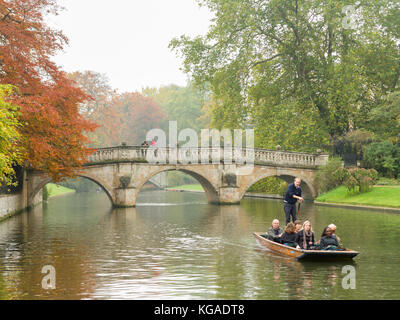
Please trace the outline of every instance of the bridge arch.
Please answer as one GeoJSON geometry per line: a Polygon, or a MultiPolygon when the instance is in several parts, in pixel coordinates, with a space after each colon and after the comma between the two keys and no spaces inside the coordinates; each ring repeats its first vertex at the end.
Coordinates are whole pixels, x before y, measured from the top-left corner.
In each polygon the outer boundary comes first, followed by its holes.
{"type": "Polygon", "coordinates": [[[280,179],[288,183],[288,184],[293,183],[295,178],[298,177],[302,180],[301,186],[303,193],[303,197],[308,200],[314,200],[317,194],[312,182],[306,177],[302,177],[301,175],[297,175],[292,173],[283,174],[279,174],[268,172],[260,175],[256,175],[255,179],[249,181],[249,183],[245,184],[242,188],[240,196],[242,200],[246,193],[254,184],[266,178],[275,177],[280,179]]]}
{"type": "Polygon", "coordinates": [[[159,168],[154,170],[141,179],[139,183],[136,186],[136,191],[135,198],[137,199],[138,195],[140,192],[143,186],[147,182],[153,177],[160,173],[164,172],[173,171],[179,171],[187,174],[191,176],[199,182],[203,188],[208,202],[213,203],[218,203],[219,199],[217,189],[207,177],[205,177],[203,173],[199,172],[193,168],[188,169],[180,168],[159,168]]]}
{"type": "MultiPolygon", "coordinates": [[[[28,203],[30,206],[33,202],[36,196],[45,185],[52,182],[51,178],[47,176],[42,176],[41,175],[40,180],[36,181],[34,186],[33,189],[28,196],[28,203]]],[[[108,186],[100,181],[95,177],[94,177],[89,174],[80,174],[76,176],[79,177],[87,179],[93,182],[102,188],[105,192],[110,200],[112,205],[115,203],[113,195],[112,188],[108,186]]]]}

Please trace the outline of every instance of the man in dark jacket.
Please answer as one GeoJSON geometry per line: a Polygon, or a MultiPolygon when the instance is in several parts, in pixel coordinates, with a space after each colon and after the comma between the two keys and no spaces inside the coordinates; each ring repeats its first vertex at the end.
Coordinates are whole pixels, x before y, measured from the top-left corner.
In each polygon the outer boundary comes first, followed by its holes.
{"type": "Polygon", "coordinates": [[[290,222],[291,216],[294,223],[297,219],[297,211],[296,204],[298,200],[300,204],[305,200],[302,197],[302,191],[300,186],[301,182],[301,178],[295,178],[294,183],[290,184],[286,193],[284,200],[284,209],[286,216],[286,225],[290,222]]]}
{"type": "Polygon", "coordinates": [[[281,236],[283,232],[284,232],[282,228],[280,228],[280,224],[279,220],[275,219],[274,221],[273,219],[272,225],[267,232],[267,236],[269,240],[279,242],[281,236]]]}

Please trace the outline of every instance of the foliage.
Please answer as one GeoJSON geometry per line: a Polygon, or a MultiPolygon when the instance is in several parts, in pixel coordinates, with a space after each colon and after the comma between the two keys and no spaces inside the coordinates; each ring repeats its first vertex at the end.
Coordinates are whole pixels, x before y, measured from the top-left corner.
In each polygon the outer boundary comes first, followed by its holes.
{"type": "Polygon", "coordinates": [[[391,178],[381,177],[380,177],[377,182],[376,185],[379,186],[396,186],[400,185],[400,180],[391,178]]]}
{"type": "Polygon", "coordinates": [[[48,186],[46,185],[43,187],[42,196],[43,201],[48,201],[49,197],[49,195],[48,186]]]}
{"type": "Polygon", "coordinates": [[[326,145],[327,141],[333,143],[351,131],[359,129],[374,130],[370,120],[370,112],[385,103],[384,97],[397,89],[400,73],[400,59],[398,43],[400,39],[400,29],[398,23],[400,5],[398,0],[363,0],[355,3],[347,0],[310,0],[306,1],[294,0],[198,0],[199,4],[207,7],[216,16],[206,35],[192,38],[182,36],[171,41],[170,47],[182,55],[184,62],[184,70],[200,85],[209,84],[212,92],[211,118],[213,127],[240,128],[250,125],[256,129],[258,145],[263,146],[281,145],[288,149],[309,150],[304,141],[316,149],[326,145]],[[354,5],[355,11],[354,27],[348,28],[343,10],[346,5],[354,5]]]}
{"type": "Polygon", "coordinates": [[[13,165],[22,163],[22,158],[21,151],[17,144],[18,140],[21,137],[17,129],[21,127],[21,123],[18,121],[19,111],[19,107],[6,101],[13,93],[15,89],[11,86],[7,85],[0,85],[0,185],[12,185],[15,174],[13,169],[13,165]]]}
{"type": "Polygon", "coordinates": [[[364,129],[360,129],[358,130],[353,130],[349,132],[343,137],[340,140],[336,141],[335,152],[337,154],[343,156],[347,154],[354,154],[357,158],[354,160],[359,160],[363,159],[363,147],[375,141],[376,138],[374,133],[371,132],[364,129]]]}
{"type": "Polygon", "coordinates": [[[379,142],[373,143],[369,145],[364,148],[364,165],[369,168],[374,168],[382,175],[389,178],[394,178],[399,176],[400,170],[400,146],[387,141],[379,142]]]}
{"type": "Polygon", "coordinates": [[[319,194],[325,193],[342,185],[345,185],[350,192],[360,191],[361,192],[366,192],[370,191],[372,186],[378,181],[379,176],[377,171],[373,169],[355,168],[344,168],[340,157],[330,157],[328,164],[319,168],[314,181],[319,194]]]}
{"type": "Polygon", "coordinates": [[[130,145],[139,145],[145,140],[147,132],[152,129],[160,127],[165,119],[165,115],[161,108],[152,98],[146,97],[137,92],[131,92],[119,94],[112,89],[106,76],[93,71],[69,73],[69,78],[74,80],[76,86],[83,90],[87,94],[92,98],[80,105],[80,109],[83,116],[90,121],[96,122],[99,126],[97,130],[89,135],[92,141],[92,146],[99,147],[107,147],[120,145],[123,141],[130,145]]]}
{"type": "Polygon", "coordinates": [[[348,172],[348,176],[345,182],[345,184],[350,192],[356,191],[357,186],[358,187],[358,191],[362,193],[371,191],[372,186],[378,181],[378,172],[373,169],[368,170],[363,168],[352,168],[347,170],[348,172]]]}
{"type": "Polygon", "coordinates": [[[20,106],[21,115],[20,120],[23,125],[19,130],[21,137],[19,141],[25,157],[31,167],[47,172],[55,182],[66,176],[74,176],[92,151],[85,146],[88,141],[84,133],[95,128],[94,124],[86,120],[79,114],[78,105],[88,98],[86,94],[74,86],[71,80],[67,79],[64,73],[49,59],[68,42],[66,37],[59,31],[51,29],[45,22],[48,14],[58,14],[59,8],[54,0],[0,0],[0,84],[11,84],[19,88],[20,94],[12,97],[12,103],[20,106]]]}
{"type": "Polygon", "coordinates": [[[314,109],[310,108],[303,110],[294,103],[289,104],[272,106],[269,108],[257,108],[254,121],[255,125],[255,143],[257,147],[268,149],[274,149],[278,143],[284,150],[291,150],[307,152],[314,152],[318,149],[328,145],[329,141],[327,137],[326,132],[314,109]]]}
{"type": "Polygon", "coordinates": [[[391,93],[385,97],[383,104],[371,110],[369,115],[370,127],[378,134],[381,139],[388,139],[394,142],[399,142],[400,136],[400,90],[398,90],[392,93],[391,93]]]}
{"type": "Polygon", "coordinates": [[[78,178],[76,179],[68,179],[59,183],[59,185],[67,188],[75,190],[77,192],[94,192],[98,190],[99,190],[100,186],[88,179],[84,178],[78,178]]]}
{"type": "Polygon", "coordinates": [[[249,189],[248,192],[255,192],[255,193],[259,192],[261,193],[276,194],[284,196],[288,187],[288,184],[284,181],[276,177],[270,177],[261,180],[252,185],[249,189]]]}
{"type": "Polygon", "coordinates": [[[113,106],[117,98],[117,92],[111,88],[108,78],[103,74],[91,71],[87,71],[83,72],[76,72],[68,74],[68,78],[74,81],[76,86],[77,86],[91,97],[79,105],[80,112],[84,118],[98,124],[96,131],[88,133],[88,136],[91,142],[91,146],[100,147],[98,146],[106,147],[118,145],[120,141],[119,132],[121,125],[121,116],[113,106]]]}
{"type": "Polygon", "coordinates": [[[350,177],[346,179],[345,183],[344,183],[347,188],[349,192],[355,192],[358,185],[358,183],[356,179],[351,175],[350,176],[350,177]]]}
{"type": "Polygon", "coordinates": [[[335,157],[330,157],[328,164],[319,168],[316,174],[314,182],[316,188],[320,194],[331,190],[341,185],[347,177],[347,171],[343,168],[343,164],[341,158],[335,157]]]}
{"type": "Polygon", "coordinates": [[[167,179],[168,187],[173,187],[185,185],[191,185],[198,184],[198,182],[196,179],[185,173],[177,171],[171,171],[167,172],[167,179]]]}
{"type": "Polygon", "coordinates": [[[116,108],[121,117],[121,125],[119,133],[121,141],[129,142],[127,144],[140,145],[145,140],[148,131],[160,127],[165,118],[165,114],[161,109],[161,108],[152,98],[146,97],[137,92],[132,93],[125,93],[120,95],[118,100],[115,105],[116,108]]]}
{"type": "MultiPolygon", "coordinates": [[[[142,94],[155,100],[160,106],[163,111],[166,115],[166,121],[177,121],[178,125],[178,131],[188,128],[190,128],[198,132],[209,124],[208,123],[207,119],[204,119],[202,109],[209,99],[206,91],[195,87],[191,82],[186,87],[182,87],[175,85],[162,86],[159,88],[146,88],[142,90],[142,94]]],[[[166,122],[162,127],[166,129],[168,128],[168,124],[166,122]]]]}

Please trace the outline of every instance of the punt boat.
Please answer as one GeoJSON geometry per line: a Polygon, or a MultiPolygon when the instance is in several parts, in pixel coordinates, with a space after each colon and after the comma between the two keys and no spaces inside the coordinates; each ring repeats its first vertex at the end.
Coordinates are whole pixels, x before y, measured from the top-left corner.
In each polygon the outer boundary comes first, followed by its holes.
{"type": "Polygon", "coordinates": [[[359,252],[348,249],[344,251],[314,250],[304,250],[291,247],[280,244],[262,237],[263,233],[259,233],[255,232],[253,234],[260,245],[274,252],[303,261],[308,260],[329,261],[333,261],[350,260],[357,256],[359,252]]]}

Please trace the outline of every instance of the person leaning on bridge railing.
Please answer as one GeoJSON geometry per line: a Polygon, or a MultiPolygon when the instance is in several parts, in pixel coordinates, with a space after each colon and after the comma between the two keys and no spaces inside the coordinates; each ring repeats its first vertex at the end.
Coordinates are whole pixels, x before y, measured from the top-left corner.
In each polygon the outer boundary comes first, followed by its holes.
{"type": "Polygon", "coordinates": [[[147,141],[144,141],[141,145],[142,149],[141,147],[141,153],[143,158],[147,157],[146,156],[148,146],[149,148],[149,143],[148,145],[147,141]]]}

